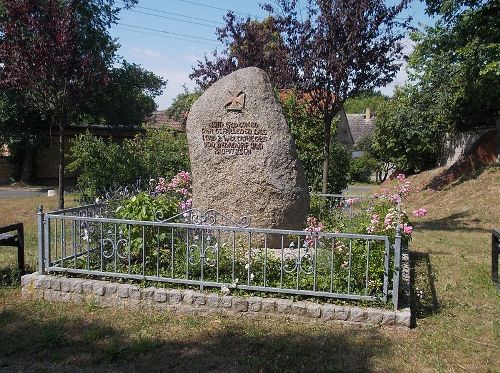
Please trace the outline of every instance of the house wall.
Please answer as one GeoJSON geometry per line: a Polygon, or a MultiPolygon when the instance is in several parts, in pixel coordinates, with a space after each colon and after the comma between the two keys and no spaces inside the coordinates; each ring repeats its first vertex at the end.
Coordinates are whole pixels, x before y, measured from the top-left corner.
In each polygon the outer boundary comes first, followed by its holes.
{"type": "Polygon", "coordinates": [[[444,141],[443,148],[443,153],[438,163],[439,166],[444,166],[448,167],[454,164],[462,156],[468,153],[473,147],[482,135],[487,131],[495,129],[495,127],[490,127],[459,133],[447,134],[444,141]]]}
{"type": "MultiPolygon", "coordinates": [[[[46,142],[40,146],[33,156],[33,179],[44,183],[53,184],[57,183],[58,176],[59,154],[59,134],[58,129],[54,128],[51,132],[47,131],[46,142]]],[[[70,141],[78,135],[84,133],[88,130],[94,135],[107,138],[111,137],[116,142],[121,142],[127,138],[132,138],[136,135],[145,131],[141,128],[108,128],[95,126],[93,127],[70,127],[65,130],[65,154],[69,154],[70,145],[70,141]]],[[[0,183],[5,183],[20,173],[15,167],[6,161],[5,157],[0,157],[0,183]]],[[[65,178],[71,181],[76,177],[73,173],[66,172],[65,178]]]]}

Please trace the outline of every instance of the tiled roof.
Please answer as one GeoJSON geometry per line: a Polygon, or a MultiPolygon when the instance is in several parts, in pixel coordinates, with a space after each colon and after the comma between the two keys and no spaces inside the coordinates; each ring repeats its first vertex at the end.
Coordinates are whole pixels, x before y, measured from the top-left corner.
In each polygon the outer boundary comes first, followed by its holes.
{"type": "Polygon", "coordinates": [[[150,117],[146,119],[146,126],[151,128],[155,128],[160,129],[158,128],[167,127],[179,131],[185,131],[185,123],[180,122],[168,116],[165,111],[154,111],[150,117]]]}
{"type": "Polygon", "coordinates": [[[372,134],[374,130],[374,123],[377,118],[373,116],[369,119],[365,119],[365,114],[346,114],[347,119],[351,133],[354,142],[354,146],[358,145],[359,141],[363,138],[367,136],[372,134]]]}

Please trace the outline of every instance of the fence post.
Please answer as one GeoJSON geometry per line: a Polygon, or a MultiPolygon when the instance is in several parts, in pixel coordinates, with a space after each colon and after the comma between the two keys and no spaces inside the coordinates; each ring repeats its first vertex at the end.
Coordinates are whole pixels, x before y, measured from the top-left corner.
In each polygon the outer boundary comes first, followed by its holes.
{"type": "Polygon", "coordinates": [[[399,309],[399,294],[400,290],[401,268],[401,239],[402,241],[401,232],[401,228],[399,224],[398,225],[396,232],[394,247],[394,261],[393,282],[392,301],[395,309],[399,309]]]}
{"type": "Polygon", "coordinates": [[[496,287],[498,291],[500,291],[500,287],[498,273],[498,269],[500,250],[499,244],[500,238],[500,231],[492,230],[492,235],[491,258],[492,259],[491,266],[491,276],[492,280],[496,287]]]}
{"type": "Polygon", "coordinates": [[[40,205],[37,210],[38,226],[38,274],[45,274],[45,262],[44,239],[44,218],[43,207],[44,206],[40,205]]]}

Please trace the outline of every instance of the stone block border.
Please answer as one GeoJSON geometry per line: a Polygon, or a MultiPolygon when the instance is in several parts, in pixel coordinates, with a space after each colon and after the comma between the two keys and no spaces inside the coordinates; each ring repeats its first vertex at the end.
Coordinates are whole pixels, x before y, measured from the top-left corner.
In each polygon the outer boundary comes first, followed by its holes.
{"type": "Polygon", "coordinates": [[[22,277],[21,285],[22,297],[26,299],[79,303],[95,303],[102,306],[132,309],[153,309],[191,315],[202,315],[221,314],[242,317],[261,318],[284,317],[299,320],[325,322],[345,322],[359,325],[411,327],[411,314],[409,308],[395,311],[382,309],[330,304],[321,304],[305,301],[294,301],[287,299],[221,295],[217,293],[208,293],[185,289],[168,289],[152,287],[144,288],[131,284],[124,284],[98,280],[65,277],[50,275],[41,275],[36,272],[22,277]]]}

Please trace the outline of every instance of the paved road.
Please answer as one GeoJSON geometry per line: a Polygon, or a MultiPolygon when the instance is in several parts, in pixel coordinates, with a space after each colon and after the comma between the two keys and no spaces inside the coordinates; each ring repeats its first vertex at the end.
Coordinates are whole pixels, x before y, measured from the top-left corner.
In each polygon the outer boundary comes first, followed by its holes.
{"type": "Polygon", "coordinates": [[[374,185],[349,185],[348,188],[347,193],[352,194],[350,195],[363,194],[369,194],[374,187],[374,185]]]}
{"type": "Polygon", "coordinates": [[[8,188],[0,188],[0,199],[5,198],[27,197],[42,196],[47,196],[47,190],[34,189],[8,188]]]}

